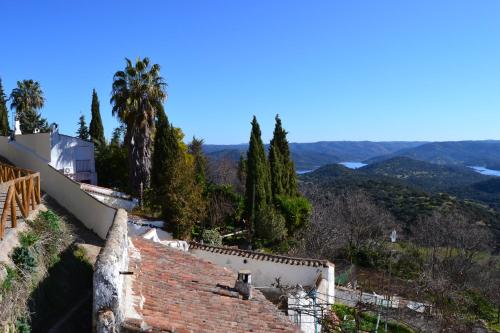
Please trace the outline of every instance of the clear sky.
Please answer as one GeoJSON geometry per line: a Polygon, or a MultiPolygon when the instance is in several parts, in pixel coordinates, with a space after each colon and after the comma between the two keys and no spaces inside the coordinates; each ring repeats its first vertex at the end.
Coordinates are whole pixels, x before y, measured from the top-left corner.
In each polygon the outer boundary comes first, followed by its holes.
{"type": "Polygon", "coordinates": [[[101,102],[101,111],[107,137],[118,123],[111,115],[109,100],[113,74],[124,67],[124,58],[148,57],[162,66],[161,73],[169,84],[166,110],[170,120],[183,129],[188,138],[195,135],[210,143],[240,143],[248,141],[251,117],[257,114],[266,142],[271,137],[275,113],[280,113],[291,142],[310,142],[324,140],[432,140],[500,139],[500,1],[423,0],[407,1],[396,0],[258,1],[227,0],[223,1],[26,1],[0,0],[0,73],[6,92],[10,93],[17,80],[34,79],[41,83],[47,102],[41,113],[51,122],[58,122],[63,133],[74,135],[79,114],[83,112],[89,122],[92,87],[96,88],[101,102]]]}

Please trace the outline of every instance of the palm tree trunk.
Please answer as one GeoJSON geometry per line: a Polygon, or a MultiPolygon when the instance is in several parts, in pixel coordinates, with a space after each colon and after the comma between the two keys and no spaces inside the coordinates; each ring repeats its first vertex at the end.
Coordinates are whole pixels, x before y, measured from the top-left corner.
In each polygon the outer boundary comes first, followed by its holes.
{"type": "Polygon", "coordinates": [[[144,128],[136,127],[132,130],[131,139],[129,146],[130,181],[131,189],[134,195],[140,194],[141,182],[144,189],[149,188],[151,179],[151,156],[153,143],[151,139],[151,128],[146,124],[144,128]]]}

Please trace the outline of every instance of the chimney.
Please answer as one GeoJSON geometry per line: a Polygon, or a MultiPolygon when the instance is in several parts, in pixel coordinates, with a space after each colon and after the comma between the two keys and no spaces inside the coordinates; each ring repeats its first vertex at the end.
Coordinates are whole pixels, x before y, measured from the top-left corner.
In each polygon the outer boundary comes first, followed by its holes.
{"type": "Polygon", "coordinates": [[[240,270],[238,273],[238,277],[234,288],[242,295],[243,299],[248,300],[252,298],[252,295],[253,287],[251,284],[251,272],[248,270],[240,270]]]}
{"type": "Polygon", "coordinates": [[[16,114],[15,120],[15,124],[14,133],[16,135],[22,135],[22,133],[20,127],[20,123],[19,119],[16,114]]]}

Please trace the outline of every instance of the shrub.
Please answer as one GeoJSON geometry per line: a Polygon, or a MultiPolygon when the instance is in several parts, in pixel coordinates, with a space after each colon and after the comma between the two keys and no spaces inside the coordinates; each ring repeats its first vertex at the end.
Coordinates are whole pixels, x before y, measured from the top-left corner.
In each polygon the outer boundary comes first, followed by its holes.
{"type": "Polygon", "coordinates": [[[16,333],[30,333],[31,331],[31,327],[27,319],[23,317],[24,318],[19,318],[16,322],[16,333]]]}
{"type": "Polygon", "coordinates": [[[304,197],[278,196],[276,200],[277,207],[283,215],[286,221],[286,225],[289,235],[293,235],[297,231],[304,228],[308,225],[309,219],[312,209],[310,202],[304,197]]]}
{"type": "Polygon", "coordinates": [[[11,290],[12,287],[15,281],[19,276],[16,269],[6,265],[4,266],[5,268],[7,273],[5,278],[2,282],[1,287],[1,292],[2,294],[10,290],[11,290]]]}
{"type": "Polygon", "coordinates": [[[36,260],[35,258],[29,249],[25,247],[16,247],[13,251],[12,256],[11,256],[14,263],[21,271],[26,272],[33,272],[35,267],[36,267],[36,260]]]}
{"type": "Polygon", "coordinates": [[[218,230],[216,229],[207,229],[203,231],[201,236],[204,243],[211,245],[219,246],[222,245],[222,237],[218,230]]]}
{"type": "Polygon", "coordinates": [[[51,210],[46,210],[48,211],[41,212],[39,213],[38,218],[47,223],[50,230],[54,232],[57,232],[61,230],[60,221],[60,217],[51,210]]]}
{"type": "Polygon", "coordinates": [[[27,248],[34,245],[39,239],[39,237],[32,231],[29,231],[25,232],[20,232],[18,238],[19,236],[19,241],[22,247],[26,247],[27,248]]]}
{"type": "Polygon", "coordinates": [[[256,236],[265,243],[281,242],[286,238],[287,232],[285,219],[280,213],[275,211],[272,207],[267,207],[256,215],[254,223],[256,236]]]}

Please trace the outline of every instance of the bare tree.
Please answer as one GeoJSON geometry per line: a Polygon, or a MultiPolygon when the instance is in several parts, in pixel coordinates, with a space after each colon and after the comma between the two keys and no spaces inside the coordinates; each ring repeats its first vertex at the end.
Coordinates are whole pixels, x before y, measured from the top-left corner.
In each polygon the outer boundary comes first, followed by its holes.
{"type": "Polygon", "coordinates": [[[442,332],[466,332],[471,330],[467,310],[474,306],[468,292],[475,289],[478,280],[485,272],[485,267],[478,262],[477,257],[481,252],[489,251],[491,239],[490,234],[485,227],[473,223],[458,211],[435,211],[431,216],[418,220],[412,229],[413,241],[422,248],[423,264],[418,282],[418,292],[432,302],[440,322],[442,332]]]}
{"type": "Polygon", "coordinates": [[[378,207],[364,191],[344,191],[339,194],[328,193],[322,193],[320,189],[316,188],[317,193],[308,193],[308,197],[312,199],[313,206],[312,221],[311,225],[304,235],[304,249],[307,255],[332,259],[344,254],[352,262],[359,253],[375,251],[381,247],[384,240],[395,225],[392,215],[382,208],[378,207]]]}

